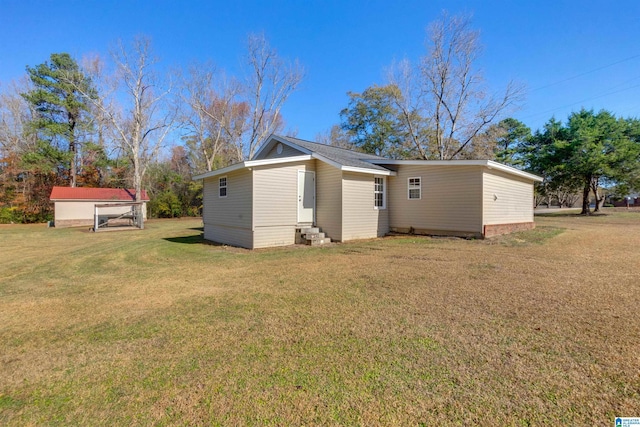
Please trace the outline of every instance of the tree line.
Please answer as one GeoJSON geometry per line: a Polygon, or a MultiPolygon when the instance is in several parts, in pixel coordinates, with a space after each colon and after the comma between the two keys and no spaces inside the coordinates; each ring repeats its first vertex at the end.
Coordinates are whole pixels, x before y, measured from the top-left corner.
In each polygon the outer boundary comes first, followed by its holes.
{"type": "MultiPolygon", "coordinates": [[[[148,207],[151,216],[167,217],[198,215],[202,202],[202,186],[190,177],[252,157],[258,146],[270,133],[284,132],[294,137],[294,132],[286,131],[281,109],[289,97],[299,86],[306,72],[298,62],[281,58],[262,35],[249,35],[243,57],[244,75],[234,76],[210,63],[198,64],[164,73],[148,38],[140,37],[129,44],[119,41],[108,57],[73,58],[68,53],[54,53],[43,63],[27,67],[24,79],[10,84],[0,94],[0,222],[35,222],[51,219],[50,191],[54,185],[134,188],[138,196],[144,187],[152,197],[148,207]]],[[[590,194],[595,199],[595,211],[603,204],[602,186],[613,188],[620,195],[640,187],[640,122],[634,118],[618,118],[610,112],[581,110],[570,115],[565,124],[553,118],[533,133],[525,124],[508,116],[523,103],[524,87],[511,80],[500,92],[490,92],[476,63],[482,52],[478,31],[472,28],[470,15],[444,15],[427,28],[426,52],[415,61],[404,59],[388,66],[385,84],[372,86],[359,93],[349,91],[347,106],[339,113],[340,123],[316,137],[316,141],[393,158],[450,160],[455,159],[491,159],[541,175],[545,181],[536,188],[536,198],[568,205],[576,197],[582,197],[583,214],[590,213],[590,194]]]]}
{"type": "Polygon", "coordinates": [[[621,197],[640,187],[640,121],[636,118],[621,118],[608,111],[581,110],[570,114],[565,124],[552,117],[541,129],[534,132],[523,123],[508,116],[523,103],[524,87],[509,81],[503,91],[494,93],[489,92],[476,62],[482,51],[477,31],[473,29],[468,15],[450,16],[446,14],[428,27],[426,54],[414,62],[406,59],[390,65],[384,85],[372,85],[360,93],[350,92],[348,106],[340,112],[341,122],[319,137],[323,142],[392,158],[435,160],[470,159],[490,159],[540,175],[545,179],[536,189],[536,202],[555,200],[560,206],[571,206],[577,197],[582,199],[582,214],[591,214],[590,200],[594,199],[594,210],[598,211],[604,202],[603,185],[615,196],[621,197]]]}
{"type": "Polygon", "coordinates": [[[211,64],[195,64],[185,70],[173,70],[163,75],[149,38],[139,37],[129,44],[119,41],[108,57],[74,58],[66,53],[53,53],[47,61],[35,66],[27,66],[25,79],[10,84],[0,95],[0,222],[37,222],[51,219],[52,207],[48,199],[52,186],[120,187],[133,188],[139,198],[144,187],[150,195],[149,211],[152,216],[168,217],[199,214],[202,195],[201,185],[190,180],[193,174],[209,171],[251,157],[262,140],[271,133],[283,131],[284,125],[280,109],[302,81],[304,70],[297,62],[281,58],[262,35],[249,35],[243,60],[244,76],[231,76],[211,64]]]}
{"type": "MultiPolygon", "coordinates": [[[[640,120],[634,117],[624,118],[605,110],[598,111],[582,109],[570,114],[564,123],[552,117],[542,128],[533,132],[523,123],[513,118],[507,118],[487,126],[484,130],[473,135],[467,144],[456,139],[450,146],[458,147],[447,159],[485,159],[492,160],[542,176],[543,182],[535,185],[535,205],[553,202],[561,207],[571,207],[581,199],[581,213],[587,215],[599,211],[605,201],[605,187],[611,199],[621,199],[640,188],[640,120]]],[[[329,133],[322,136],[327,143],[379,155],[405,159],[442,159],[444,153],[438,149],[436,135],[426,138],[436,149],[431,151],[419,151],[415,145],[407,127],[397,125],[404,113],[389,99],[381,98],[376,95],[382,92],[389,94],[396,90],[393,86],[371,87],[361,94],[355,94],[349,107],[342,112],[343,122],[333,127],[329,133]],[[397,126],[389,126],[390,121],[397,126]]]]}

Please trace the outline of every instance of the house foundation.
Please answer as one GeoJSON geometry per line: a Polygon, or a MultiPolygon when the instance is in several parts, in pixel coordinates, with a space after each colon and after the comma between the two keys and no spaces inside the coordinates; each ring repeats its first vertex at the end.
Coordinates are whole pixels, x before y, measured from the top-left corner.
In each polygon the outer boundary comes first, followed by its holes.
{"type": "Polygon", "coordinates": [[[535,222],[525,222],[523,223],[497,224],[484,225],[484,237],[488,238],[499,235],[507,234],[515,232],[530,230],[535,228],[535,222]]]}

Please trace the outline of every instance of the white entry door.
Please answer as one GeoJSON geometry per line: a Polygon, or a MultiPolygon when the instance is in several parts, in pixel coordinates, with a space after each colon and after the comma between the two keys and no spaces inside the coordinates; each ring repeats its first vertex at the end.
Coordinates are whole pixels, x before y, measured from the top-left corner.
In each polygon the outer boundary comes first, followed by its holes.
{"type": "Polygon", "coordinates": [[[298,173],[298,223],[310,224],[314,224],[315,196],[315,172],[299,170],[298,173]]]}

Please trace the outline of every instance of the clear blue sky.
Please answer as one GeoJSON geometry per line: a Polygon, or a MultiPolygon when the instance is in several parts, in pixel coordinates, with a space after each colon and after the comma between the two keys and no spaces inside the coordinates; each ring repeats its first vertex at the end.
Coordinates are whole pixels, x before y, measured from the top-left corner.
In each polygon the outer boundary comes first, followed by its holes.
{"type": "Polygon", "coordinates": [[[446,9],[451,13],[472,12],[485,49],[479,64],[492,88],[500,89],[512,78],[525,83],[529,90],[525,106],[513,115],[534,129],[541,127],[553,114],[563,121],[570,112],[582,108],[607,109],[620,116],[640,116],[640,0],[603,1],[518,1],[458,1],[454,0],[410,1],[224,1],[76,0],[72,1],[0,0],[0,85],[24,75],[25,66],[43,63],[53,52],[67,52],[78,58],[91,53],[106,54],[117,39],[130,40],[136,35],[145,34],[152,38],[155,51],[167,67],[211,60],[233,74],[237,73],[247,34],[251,32],[263,32],[282,57],[299,59],[308,72],[301,89],[292,96],[283,110],[287,127],[297,129],[299,138],[311,139],[339,121],[339,111],[348,104],[347,91],[361,91],[373,84],[383,84],[384,69],[395,59],[417,59],[424,51],[425,27],[446,9]]]}

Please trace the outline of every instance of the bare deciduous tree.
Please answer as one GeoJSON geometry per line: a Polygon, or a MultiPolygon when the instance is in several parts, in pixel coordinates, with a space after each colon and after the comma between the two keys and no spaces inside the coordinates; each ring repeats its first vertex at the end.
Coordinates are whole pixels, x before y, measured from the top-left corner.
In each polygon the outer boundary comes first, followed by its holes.
{"type": "Polygon", "coordinates": [[[221,73],[216,73],[213,65],[195,65],[190,68],[187,77],[182,79],[182,85],[180,99],[183,105],[181,119],[188,132],[187,140],[192,152],[197,158],[196,164],[203,164],[197,168],[210,171],[228,161],[241,161],[243,157],[241,140],[246,128],[246,119],[248,115],[248,104],[240,100],[241,88],[238,82],[233,79],[228,79],[221,73]]]}
{"type": "Polygon", "coordinates": [[[221,150],[222,129],[218,127],[217,132],[211,130],[212,119],[208,108],[213,91],[212,87],[214,76],[213,66],[206,64],[190,66],[187,76],[181,78],[181,86],[178,100],[181,104],[180,120],[187,133],[186,140],[195,161],[195,165],[198,170],[207,171],[213,170],[215,160],[221,150]]]}
{"type": "Polygon", "coordinates": [[[209,171],[221,166],[228,161],[241,161],[246,158],[252,158],[259,143],[272,133],[282,130],[284,123],[280,112],[283,105],[290,95],[298,86],[303,76],[303,70],[296,62],[290,63],[279,58],[275,50],[271,48],[263,35],[251,35],[248,39],[248,52],[246,58],[247,77],[241,82],[235,79],[226,77],[223,72],[219,72],[211,65],[194,65],[182,80],[180,100],[183,106],[181,120],[188,132],[187,141],[191,152],[197,159],[198,168],[209,171]]]}
{"type": "Polygon", "coordinates": [[[28,79],[25,78],[18,82],[12,82],[8,88],[0,94],[0,154],[5,153],[18,153],[34,147],[36,142],[36,138],[35,134],[26,132],[33,118],[34,112],[32,106],[20,94],[27,92],[30,88],[28,79]]]}
{"type": "Polygon", "coordinates": [[[429,159],[433,157],[433,153],[437,151],[433,143],[432,132],[430,128],[431,120],[423,114],[427,107],[425,103],[425,92],[420,85],[420,80],[416,78],[415,71],[408,59],[405,59],[393,64],[387,74],[387,78],[394,89],[394,102],[399,114],[400,119],[404,125],[406,137],[405,146],[413,148],[419,157],[423,159],[429,159]]]}
{"type": "Polygon", "coordinates": [[[504,93],[498,97],[488,94],[483,86],[483,76],[473,65],[481,51],[478,31],[472,30],[470,17],[465,15],[449,17],[446,13],[442,19],[433,23],[429,29],[429,50],[427,56],[422,59],[421,69],[428,96],[433,104],[432,116],[439,155],[441,159],[454,158],[487,126],[493,122],[500,114],[520,100],[523,91],[510,81],[504,93]]]}
{"type": "Polygon", "coordinates": [[[423,158],[453,159],[460,156],[481,132],[521,101],[523,94],[523,88],[510,81],[501,95],[492,95],[487,92],[481,72],[476,68],[476,61],[482,50],[479,41],[479,33],[471,28],[471,19],[468,15],[450,16],[445,13],[441,19],[428,26],[427,53],[421,60],[418,68],[414,68],[406,60],[396,64],[389,73],[391,82],[399,88],[398,105],[409,132],[413,145],[423,158]]]}
{"type": "Polygon", "coordinates": [[[37,141],[36,133],[29,131],[31,122],[35,116],[35,112],[31,104],[26,101],[21,95],[31,89],[29,80],[25,78],[17,82],[12,82],[0,95],[0,204],[9,201],[13,188],[24,201],[31,183],[25,174],[27,172],[22,165],[21,159],[24,154],[35,149],[37,141]],[[21,180],[15,179],[21,174],[23,175],[21,180]]]}
{"type": "Polygon", "coordinates": [[[119,114],[112,108],[106,110],[107,114],[111,121],[119,137],[120,144],[130,158],[134,168],[134,187],[136,191],[136,201],[141,199],[142,180],[146,172],[149,163],[156,159],[166,137],[172,128],[175,117],[175,111],[170,109],[166,101],[172,87],[162,88],[160,80],[154,68],[158,60],[152,56],[150,39],[138,38],[134,42],[130,51],[120,42],[117,51],[113,56],[117,69],[117,75],[120,86],[127,97],[129,105],[123,116],[119,114]]]}
{"type": "MultiPolygon", "coordinates": [[[[97,97],[89,105],[92,110],[89,115],[92,122],[92,127],[94,131],[94,140],[97,145],[105,149],[110,128],[108,119],[102,113],[104,106],[104,100],[101,92],[97,97]]],[[[100,55],[92,54],[83,57],[81,61],[81,65],[85,72],[95,80],[97,84],[104,83],[105,75],[105,61],[100,55]]]]}
{"type": "Polygon", "coordinates": [[[315,141],[319,143],[352,150],[355,150],[355,146],[351,141],[348,134],[342,129],[340,125],[334,125],[327,131],[318,133],[316,136],[315,141]]]}
{"type": "Polygon", "coordinates": [[[304,75],[304,71],[297,61],[290,63],[279,58],[276,51],[270,47],[264,35],[250,35],[248,39],[248,51],[247,62],[249,73],[244,89],[244,94],[250,107],[247,130],[240,149],[248,158],[252,158],[259,143],[263,141],[266,137],[282,128],[283,124],[280,112],[283,105],[290,95],[297,89],[304,75]]]}
{"type": "Polygon", "coordinates": [[[487,127],[481,132],[477,133],[467,145],[458,153],[458,157],[465,159],[488,159],[493,160],[495,156],[497,141],[504,137],[507,131],[496,124],[494,124],[487,127]]]}
{"type": "Polygon", "coordinates": [[[158,155],[168,134],[172,129],[175,117],[175,110],[169,106],[168,97],[171,90],[171,84],[164,88],[155,68],[158,61],[153,55],[150,40],[139,36],[129,48],[120,41],[111,56],[116,70],[112,77],[103,79],[104,86],[99,99],[92,101],[93,105],[101,114],[111,129],[116,143],[129,159],[133,167],[133,185],[136,191],[136,201],[141,199],[142,181],[149,165],[158,155]]]}

